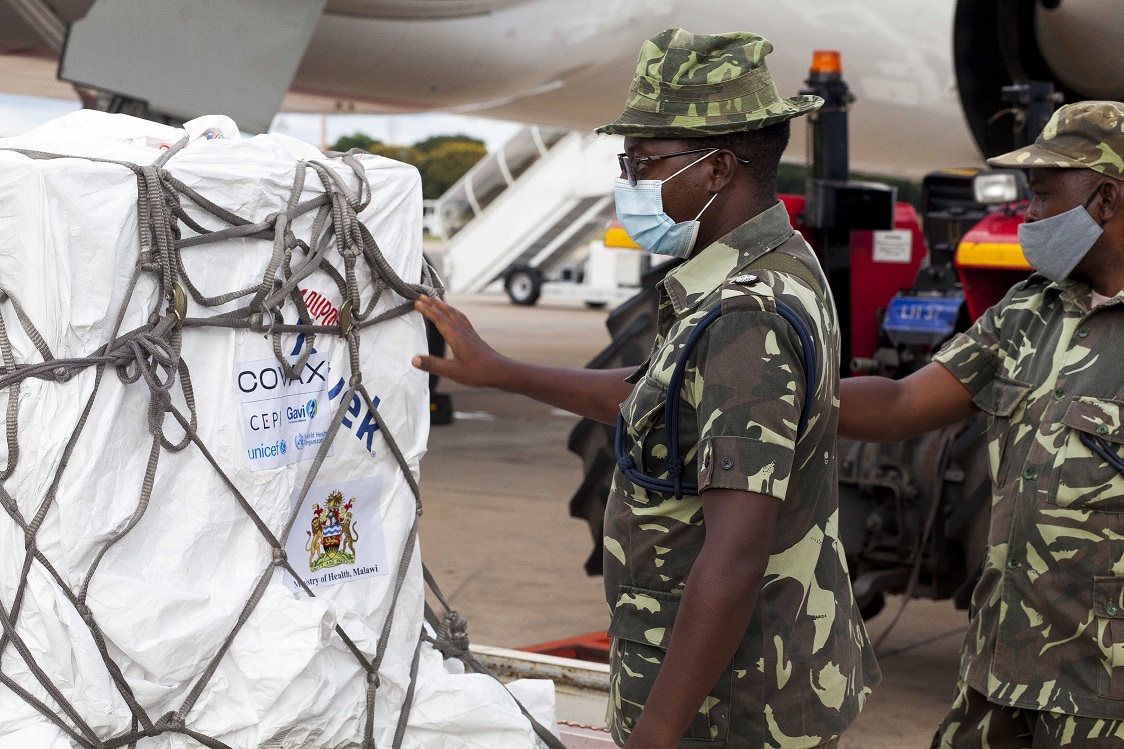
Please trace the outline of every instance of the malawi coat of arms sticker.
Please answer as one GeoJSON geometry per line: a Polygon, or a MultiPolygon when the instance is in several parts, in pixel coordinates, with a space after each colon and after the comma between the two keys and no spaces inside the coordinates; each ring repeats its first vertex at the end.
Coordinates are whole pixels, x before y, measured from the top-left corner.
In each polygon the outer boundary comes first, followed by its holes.
{"type": "MultiPolygon", "coordinates": [[[[293,510],[300,513],[287,544],[288,558],[305,583],[312,589],[341,583],[369,576],[380,576],[388,573],[385,555],[385,543],[379,506],[383,479],[376,477],[312,486],[302,508],[295,507],[300,491],[295,489],[292,498],[293,510]]],[[[289,580],[291,588],[301,588],[295,580],[289,580]]]]}
{"type": "Polygon", "coordinates": [[[355,497],[348,498],[345,505],[343,494],[338,490],[329,494],[323,507],[319,504],[313,504],[311,530],[306,531],[308,539],[306,549],[309,553],[309,566],[311,573],[330,567],[355,564],[355,544],[359,539],[352,509],[356,501],[355,497]]]}

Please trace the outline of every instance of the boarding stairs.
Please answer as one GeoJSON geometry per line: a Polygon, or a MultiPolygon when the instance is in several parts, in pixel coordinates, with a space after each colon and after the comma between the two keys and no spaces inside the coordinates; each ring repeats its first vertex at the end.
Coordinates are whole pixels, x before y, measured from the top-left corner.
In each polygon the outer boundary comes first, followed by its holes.
{"type": "Polygon", "coordinates": [[[434,222],[448,241],[444,265],[447,286],[453,291],[470,293],[499,289],[513,268],[534,268],[545,278],[556,276],[588,241],[602,233],[614,214],[612,184],[619,171],[615,156],[623,147],[620,137],[603,137],[531,126],[521,131],[504,146],[481,161],[437,201],[434,207],[434,222]]]}

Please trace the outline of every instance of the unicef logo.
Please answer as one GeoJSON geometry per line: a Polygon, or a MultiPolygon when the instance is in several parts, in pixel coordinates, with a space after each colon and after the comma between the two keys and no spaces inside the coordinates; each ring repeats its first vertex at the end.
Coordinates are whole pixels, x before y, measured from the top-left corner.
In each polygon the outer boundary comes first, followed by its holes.
{"type": "Polygon", "coordinates": [[[315,399],[307,401],[306,408],[307,415],[310,420],[316,417],[317,409],[317,401],[315,399]]]}
{"type": "Polygon", "coordinates": [[[305,442],[305,438],[303,434],[298,433],[294,439],[294,445],[295,449],[300,450],[304,449],[305,442]]]}
{"type": "Polygon", "coordinates": [[[287,452],[287,444],[285,440],[280,440],[278,447],[279,453],[283,455],[287,452]]]}

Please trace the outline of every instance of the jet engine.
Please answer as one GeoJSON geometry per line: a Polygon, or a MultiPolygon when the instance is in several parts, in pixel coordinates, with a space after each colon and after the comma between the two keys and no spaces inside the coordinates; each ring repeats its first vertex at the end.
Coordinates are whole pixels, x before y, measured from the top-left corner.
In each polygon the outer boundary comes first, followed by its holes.
{"type": "Polygon", "coordinates": [[[961,101],[971,132],[984,155],[990,157],[1012,149],[1020,124],[1021,108],[1002,92],[1005,87],[1030,81],[1050,82],[1065,102],[1093,99],[1124,100],[1124,58],[1119,51],[1124,45],[1124,26],[1117,6],[1102,0],[958,0],[954,19],[953,60],[961,101]]]}

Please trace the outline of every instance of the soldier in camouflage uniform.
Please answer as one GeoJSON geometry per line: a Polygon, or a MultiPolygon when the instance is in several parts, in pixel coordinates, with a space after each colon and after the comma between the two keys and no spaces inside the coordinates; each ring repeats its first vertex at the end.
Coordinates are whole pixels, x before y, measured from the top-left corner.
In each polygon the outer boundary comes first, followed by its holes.
{"type": "Polygon", "coordinates": [[[818,97],[780,98],[764,64],[770,42],[748,32],[704,37],[673,28],[645,42],[623,116],[599,131],[626,136],[616,203],[623,225],[646,250],[690,258],[659,283],[658,334],[649,359],[637,372],[538,368],[504,359],[479,341],[462,315],[438,300],[422,300],[418,307],[441,328],[454,352],[454,361],[419,358],[418,366],[459,381],[506,388],[602,421],[617,421],[621,452],[605,520],[605,586],[612,617],[611,691],[608,720],[616,742],[631,749],[708,747],[736,749],[834,747],[880,677],[853,595],[839,537],[835,447],[839,350],[838,325],[824,274],[776,195],[776,169],[789,137],[788,120],[822,106],[818,97]],[[657,191],[661,224],[636,223],[632,189],[657,191]],[[672,375],[690,340],[681,387],[671,388],[672,375]],[[679,424],[677,436],[669,427],[664,409],[669,397],[679,424]],[[795,324],[778,312],[791,310],[809,339],[805,346],[795,324]],[[700,322],[718,309],[722,314],[705,329],[700,322]],[[679,475],[681,491],[666,485],[679,475]]]}
{"type": "Polygon", "coordinates": [[[1011,289],[1004,299],[935,356],[935,363],[896,383],[878,378],[856,378],[843,384],[840,434],[867,439],[898,439],[951,423],[979,409],[989,415],[989,457],[993,491],[988,556],[974,596],[955,703],[932,742],[939,749],[993,747],[1124,747],[1124,390],[1120,353],[1124,326],[1124,103],[1083,102],[1060,108],[1034,145],[988,161],[996,166],[1029,168],[1033,196],[1020,237],[1028,258],[1040,271],[1011,289]]]}

